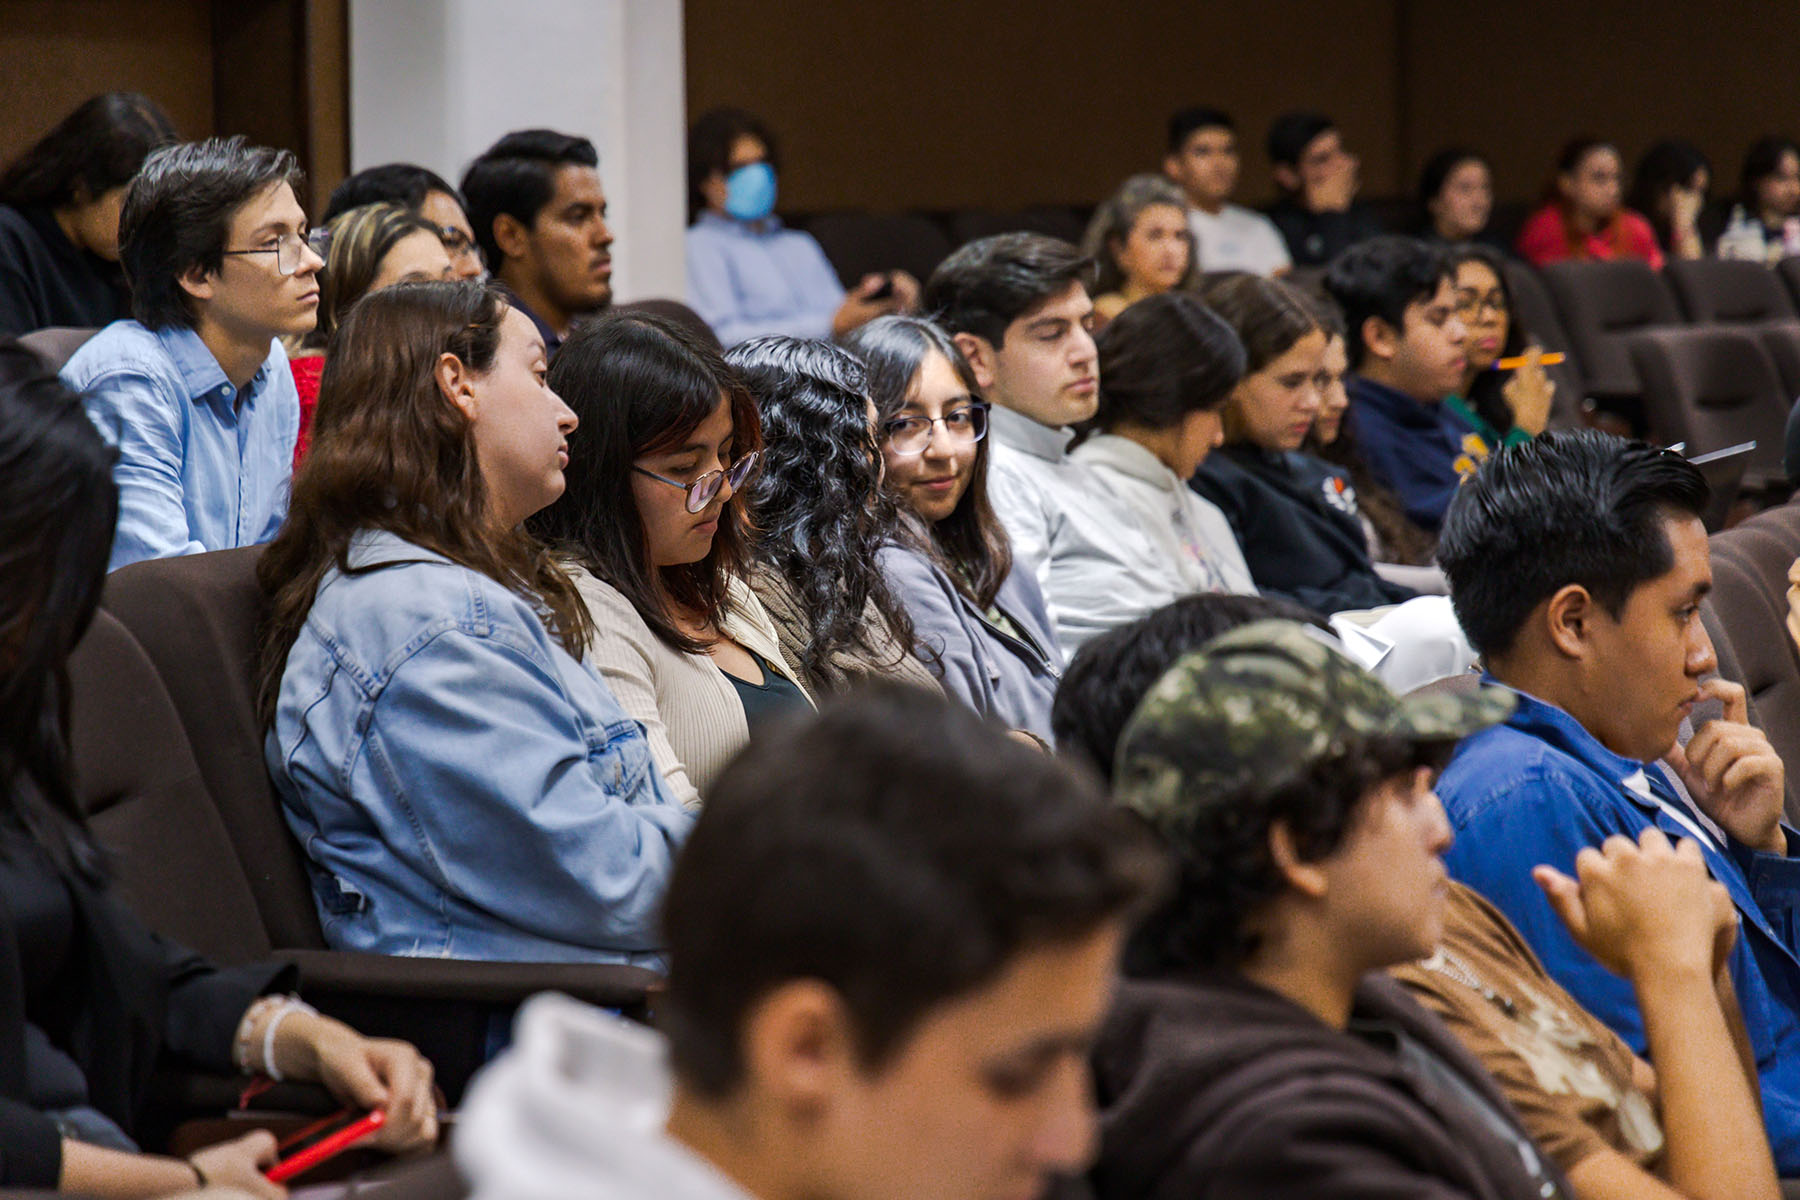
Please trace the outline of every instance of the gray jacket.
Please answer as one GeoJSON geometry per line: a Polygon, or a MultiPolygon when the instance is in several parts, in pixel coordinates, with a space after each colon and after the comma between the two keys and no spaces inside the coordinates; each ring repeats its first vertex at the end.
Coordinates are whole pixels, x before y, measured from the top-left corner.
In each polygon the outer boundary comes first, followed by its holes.
{"type": "Polygon", "coordinates": [[[879,565],[914,623],[918,657],[929,665],[947,692],[979,713],[1051,741],[1050,708],[1064,664],[1037,580],[1028,568],[1016,565],[999,589],[994,605],[1024,637],[1014,636],[994,624],[925,553],[892,543],[879,552],[879,565]]]}

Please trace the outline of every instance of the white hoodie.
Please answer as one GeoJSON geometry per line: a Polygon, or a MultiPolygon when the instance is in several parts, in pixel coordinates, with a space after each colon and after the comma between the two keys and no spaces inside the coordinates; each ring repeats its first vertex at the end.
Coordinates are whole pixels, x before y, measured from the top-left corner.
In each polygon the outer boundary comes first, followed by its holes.
{"type": "Polygon", "coordinates": [[[471,1200],[751,1200],[718,1170],[664,1133],[673,1091],[662,1037],[652,1031],[562,995],[546,992],[526,1002],[517,1019],[514,1044],[478,1075],[465,1098],[454,1143],[457,1162],[472,1189],[471,1200]]]}

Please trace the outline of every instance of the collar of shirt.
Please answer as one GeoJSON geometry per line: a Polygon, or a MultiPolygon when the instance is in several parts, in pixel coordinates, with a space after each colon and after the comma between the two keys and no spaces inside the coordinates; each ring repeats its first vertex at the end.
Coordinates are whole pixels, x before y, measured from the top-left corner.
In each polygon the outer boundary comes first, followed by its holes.
{"type": "MultiPolygon", "coordinates": [[[[156,331],[155,335],[179,373],[191,400],[217,403],[229,410],[240,397],[240,391],[232,386],[218,361],[193,329],[180,326],[172,326],[156,331]]],[[[242,398],[247,402],[259,394],[270,375],[270,360],[266,359],[241,391],[242,398]]]]}
{"type": "Polygon", "coordinates": [[[511,288],[497,278],[493,278],[489,281],[500,290],[506,298],[508,305],[523,313],[534,325],[544,342],[547,358],[553,356],[564,340],[549,324],[516,294],[511,288]]]}
{"type": "Polygon", "coordinates": [[[1064,427],[1049,427],[996,403],[991,407],[989,415],[990,435],[995,441],[1012,449],[1049,462],[1062,461],[1074,432],[1064,427]]]}
{"type": "Polygon", "coordinates": [[[1174,492],[1183,482],[1149,450],[1131,439],[1112,434],[1098,434],[1085,441],[1081,449],[1082,457],[1090,463],[1098,463],[1166,491],[1174,492]]]}
{"type": "Polygon", "coordinates": [[[1346,380],[1353,404],[1376,409],[1391,422],[1423,429],[1435,429],[1441,424],[1443,415],[1439,405],[1423,402],[1406,393],[1359,375],[1352,375],[1346,380]]]}

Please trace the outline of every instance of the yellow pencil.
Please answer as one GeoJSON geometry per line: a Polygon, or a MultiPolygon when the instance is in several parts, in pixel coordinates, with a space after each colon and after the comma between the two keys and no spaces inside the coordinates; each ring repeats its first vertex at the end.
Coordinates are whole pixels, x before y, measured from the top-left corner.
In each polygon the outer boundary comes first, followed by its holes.
{"type": "MultiPolygon", "coordinates": [[[[1498,370],[1507,370],[1514,369],[1524,366],[1529,360],[1529,356],[1515,356],[1498,359],[1493,365],[1491,369],[1498,370]]],[[[1552,366],[1560,364],[1565,361],[1565,354],[1558,352],[1542,354],[1540,361],[1542,366],[1552,366]]]]}

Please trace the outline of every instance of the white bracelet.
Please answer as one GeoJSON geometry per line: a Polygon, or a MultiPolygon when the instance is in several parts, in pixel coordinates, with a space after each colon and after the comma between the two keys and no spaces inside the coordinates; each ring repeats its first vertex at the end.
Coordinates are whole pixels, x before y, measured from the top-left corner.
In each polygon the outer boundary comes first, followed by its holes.
{"type": "Polygon", "coordinates": [[[274,1082],[281,1082],[284,1077],[276,1065],[274,1054],[275,1037],[278,1029],[287,1016],[297,1012],[316,1015],[317,1010],[297,997],[289,997],[268,1021],[263,1038],[262,1053],[264,1073],[274,1082]]]}

